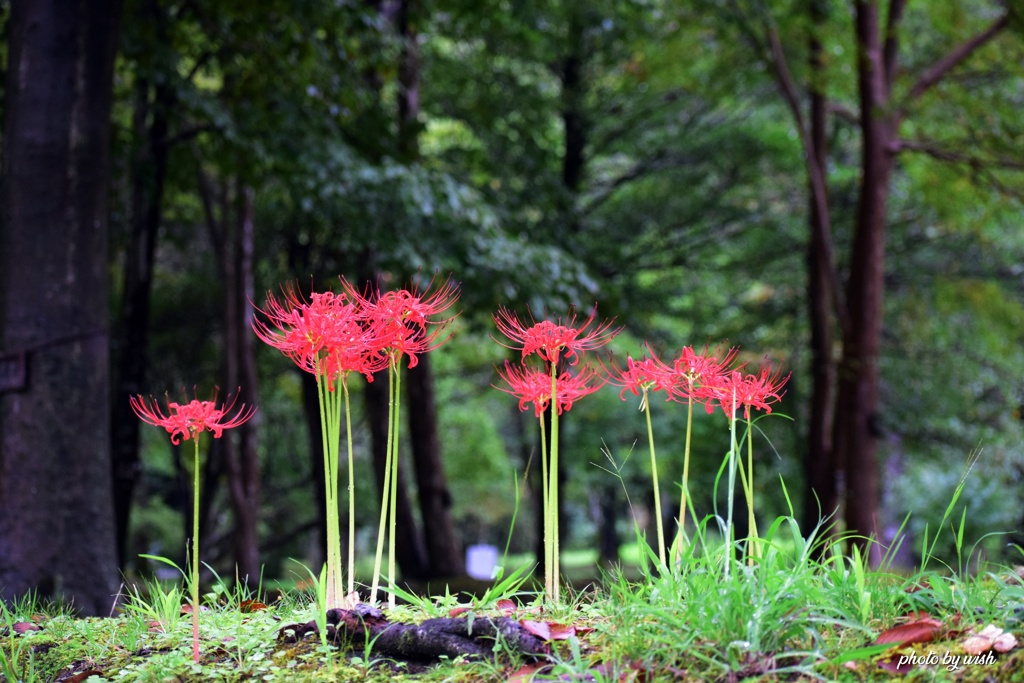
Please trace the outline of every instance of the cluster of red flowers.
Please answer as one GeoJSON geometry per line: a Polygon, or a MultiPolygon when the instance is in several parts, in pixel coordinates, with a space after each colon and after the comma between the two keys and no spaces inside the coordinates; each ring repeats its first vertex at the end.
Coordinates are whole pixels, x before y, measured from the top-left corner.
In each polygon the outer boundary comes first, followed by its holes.
{"type": "MultiPolygon", "coordinates": [[[[733,406],[744,408],[744,418],[749,418],[751,407],[771,413],[771,405],[780,399],[789,376],[767,364],[754,373],[745,373],[745,364],[735,364],[738,349],[709,351],[707,346],[699,352],[687,345],[670,364],[663,362],[648,345],[648,353],[640,359],[628,358],[625,369],[605,367],[604,374],[587,367],[575,374],[565,371],[557,377],[555,406],[559,414],[570,409],[576,400],[596,391],[607,382],[622,388],[621,397],[628,391],[635,395],[652,391],[665,391],[667,399],[704,405],[709,414],[717,406],[733,418],[733,406]]],[[[583,352],[605,346],[618,332],[609,320],[594,326],[596,309],[578,325],[575,312],[571,312],[565,319],[523,322],[514,313],[502,308],[493,317],[499,331],[514,343],[505,345],[521,352],[524,363],[517,366],[506,361],[499,375],[509,387],[500,389],[519,398],[520,409],[525,411],[532,404],[539,417],[551,402],[552,381],[549,371],[525,365],[526,358],[535,354],[549,364],[564,360],[575,366],[583,352]]]]}
{"type": "MultiPolygon", "coordinates": [[[[577,365],[582,352],[602,347],[621,331],[612,327],[612,321],[605,321],[588,330],[595,321],[596,307],[581,324],[576,325],[576,312],[571,310],[567,318],[554,321],[545,320],[538,323],[531,317],[527,325],[510,311],[502,307],[493,317],[499,330],[515,344],[505,346],[521,351],[523,364],[514,367],[507,360],[503,371],[498,373],[510,388],[501,390],[518,397],[520,409],[525,411],[532,403],[539,418],[552,401],[552,376],[549,368],[565,358],[569,365],[577,365]],[[526,358],[535,354],[546,362],[548,367],[536,368],[526,364],[526,358]]],[[[570,409],[576,400],[596,391],[604,385],[606,379],[591,367],[586,366],[574,375],[567,370],[560,373],[554,383],[556,396],[554,402],[558,414],[570,409]]]]}
{"type": "Polygon", "coordinates": [[[734,417],[734,407],[744,407],[744,418],[749,418],[751,407],[771,413],[771,405],[781,399],[789,374],[783,377],[779,369],[773,370],[770,364],[764,364],[756,374],[745,373],[745,364],[734,365],[738,349],[731,348],[724,352],[709,352],[707,346],[699,353],[689,346],[682,349],[679,356],[670,365],[661,361],[648,346],[648,354],[639,360],[628,358],[626,369],[613,369],[609,371],[609,382],[622,388],[623,399],[627,390],[636,395],[650,391],[666,391],[667,399],[704,405],[709,414],[717,404],[730,418],[734,417]]]}
{"type": "Polygon", "coordinates": [[[361,293],[342,277],[340,293],[327,292],[313,293],[307,302],[293,287],[283,287],[281,299],[268,291],[266,307],[260,310],[267,322],[257,319],[253,323],[254,331],[262,341],[279,350],[304,370],[325,378],[331,391],[336,379],[350,372],[362,374],[371,382],[374,373],[386,368],[390,362],[404,355],[409,357],[409,368],[418,364],[417,356],[440,346],[448,339],[439,337],[450,318],[438,321],[431,319],[453,306],[458,294],[455,284],[448,280],[430,294],[421,293],[416,286],[398,291],[361,293]]]}

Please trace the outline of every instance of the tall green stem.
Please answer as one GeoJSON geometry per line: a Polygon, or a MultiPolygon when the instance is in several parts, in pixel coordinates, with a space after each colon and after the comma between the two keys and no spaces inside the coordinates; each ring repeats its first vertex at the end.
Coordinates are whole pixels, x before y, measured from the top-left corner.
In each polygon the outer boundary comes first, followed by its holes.
{"type": "Polygon", "coordinates": [[[644,388],[642,399],[645,414],[649,440],[654,498],[659,554],[659,559],[662,565],[666,564],[665,536],[663,526],[657,463],[655,449],[649,402],[648,390],[644,388]]]}
{"type": "Polygon", "coordinates": [[[733,545],[733,522],[734,492],[737,464],[737,444],[735,434],[735,420],[736,398],[734,389],[729,420],[730,426],[730,437],[729,464],[727,500],[727,514],[725,548],[725,579],[729,578],[732,561],[733,545]]]}
{"type": "Polygon", "coordinates": [[[383,485],[382,490],[382,499],[373,577],[370,600],[370,604],[375,604],[378,592],[383,552],[389,507],[389,500],[391,489],[393,442],[396,437],[394,427],[393,415],[395,400],[395,390],[393,373],[389,371],[389,414],[383,485]]]}
{"type": "Polygon", "coordinates": [[[350,595],[355,592],[354,572],[355,564],[355,514],[354,491],[355,486],[354,471],[353,443],[351,421],[350,399],[346,375],[341,378],[344,397],[344,404],[346,424],[348,467],[348,551],[347,594],[350,595]]]}
{"type": "Polygon", "coordinates": [[[199,512],[200,508],[199,501],[200,492],[199,485],[199,440],[198,433],[193,433],[192,438],[195,444],[194,457],[193,498],[194,507],[193,512],[192,563],[191,591],[192,611],[193,645],[193,658],[196,663],[200,662],[199,647],[199,520],[199,512]]]}
{"type": "Polygon", "coordinates": [[[688,398],[687,424],[685,437],[684,458],[680,503],[679,523],[675,548],[674,562],[677,564],[681,563],[685,540],[685,528],[687,509],[688,487],[688,478],[690,458],[693,411],[693,398],[691,394],[688,398]]]}
{"type": "Polygon", "coordinates": [[[756,526],[756,520],[754,512],[754,488],[752,442],[752,423],[748,414],[746,439],[747,443],[747,475],[744,484],[748,514],[748,533],[747,546],[748,564],[753,565],[754,559],[760,556],[760,547],[757,541],[759,536],[756,526]]]}
{"type": "Polygon", "coordinates": [[[550,480],[549,487],[550,504],[548,508],[549,523],[551,531],[549,552],[551,556],[549,597],[554,604],[558,604],[560,600],[560,581],[559,525],[558,512],[559,506],[558,491],[559,483],[558,479],[559,463],[557,381],[557,363],[552,362],[551,367],[551,400],[550,404],[551,416],[551,465],[549,471],[550,480]]]}
{"type": "Polygon", "coordinates": [[[551,571],[553,559],[551,553],[551,535],[549,507],[550,503],[549,486],[549,474],[548,451],[544,415],[539,416],[541,447],[542,489],[542,498],[544,521],[544,531],[543,535],[545,578],[545,594],[550,598],[553,594],[553,588],[551,578],[551,571]]]}
{"type": "MultiPolygon", "coordinates": [[[[389,501],[390,526],[389,533],[389,555],[388,576],[389,586],[395,586],[396,550],[396,538],[397,520],[396,515],[399,451],[399,445],[401,401],[401,368],[397,361],[392,363],[392,369],[395,379],[395,397],[393,413],[393,452],[391,458],[391,475],[389,501]]],[[[389,592],[389,608],[394,609],[396,605],[396,596],[394,592],[389,592]]]]}
{"type": "Polygon", "coordinates": [[[341,573],[339,504],[338,499],[338,487],[341,403],[336,391],[331,391],[326,378],[318,366],[316,376],[320,411],[324,458],[325,480],[326,532],[327,547],[326,551],[327,581],[326,604],[328,609],[340,606],[343,589],[341,573]]]}

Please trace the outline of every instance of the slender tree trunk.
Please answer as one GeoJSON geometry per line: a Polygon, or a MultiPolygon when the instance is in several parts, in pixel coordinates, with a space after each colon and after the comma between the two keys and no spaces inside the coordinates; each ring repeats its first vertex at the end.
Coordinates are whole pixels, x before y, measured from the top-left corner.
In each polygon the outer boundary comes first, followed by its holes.
{"type": "Polygon", "coordinates": [[[833,357],[834,296],[830,222],[826,172],[827,154],[826,128],[827,102],[822,81],[824,74],[821,43],[816,34],[825,24],[824,1],[815,0],[811,3],[812,35],[809,46],[811,74],[809,130],[807,156],[809,200],[808,285],[808,314],[810,329],[811,372],[812,384],[805,469],[806,479],[803,518],[805,529],[811,529],[823,519],[835,515],[838,505],[831,437],[834,402],[835,363],[833,357]]]}
{"type": "Polygon", "coordinates": [[[418,493],[431,576],[440,577],[451,577],[464,574],[465,567],[455,534],[451,511],[452,500],[446,481],[441,456],[441,448],[437,426],[437,409],[434,393],[434,381],[429,353],[420,356],[417,366],[406,373],[410,409],[409,413],[412,450],[418,493]]]}
{"type": "Polygon", "coordinates": [[[90,3],[12,3],[8,27],[8,49],[0,204],[0,350],[23,353],[28,365],[28,382],[0,396],[0,598],[8,601],[35,589],[39,597],[63,599],[85,615],[109,614],[118,585],[111,477],[109,299],[107,214],[112,77],[121,5],[117,0],[98,0],[90,3]]]}
{"type": "MultiPolygon", "coordinates": [[[[316,502],[316,549],[323,554],[327,546],[326,515],[327,510],[326,497],[326,487],[324,467],[324,449],[321,434],[321,422],[319,390],[314,374],[301,371],[301,380],[304,412],[309,435],[310,461],[314,498],[316,502]]],[[[311,558],[314,567],[318,567],[327,561],[326,554],[311,558]]],[[[347,525],[343,525],[342,534],[347,533],[347,525]]],[[[346,542],[352,542],[351,538],[346,542]]]]}
{"type": "MultiPolygon", "coordinates": [[[[237,400],[248,405],[257,405],[257,382],[253,339],[251,328],[253,309],[249,302],[254,299],[253,266],[253,237],[254,227],[253,204],[254,192],[251,187],[241,186],[235,199],[235,213],[225,224],[228,234],[224,263],[225,312],[225,392],[233,395],[238,392],[237,400]]],[[[260,494],[260,473],[257,437],[260,418],[258,414],[224,436],[224,453],[229,492],[235,519],[235,557],[237,574],[240,579],[254,585],[260,580],[260,562],[258,533],[260,494]]]]}
{"type": "MultiPolygon", "coordinates": [[[[125,565],[132,498],[141,468],[139,457],[139,421],[130,408],[129,398],[145,391],[149,336],[149,317],[154,257],[159,227],[167,166],[167,142],[170,110],[175,99],[173,91],[165,81],[154,86],[145,78],[140,78],[136,88],[136,102],[133,122],[136,150],[132,165],[131,233],[124,266],[124,283],[114,344],[114,385],[112,411],[112,444],[115,523],[119,566],[125,565]]],[[[147,3],[148,19],[153,21],[159,34],[165,34],[163,16],[153,3],[147,3]]]]}
{"type": "MultiPolygon", "coordinates": [[[[847,530],[859,535],[858,545],[864,548],[868,538],[879,539],[879,526],[876,514],[879,501],[877,450],[878,442],[877,420],[878,358],[881,338],[887,203],[893,159],[894,123],[887,112],[889,105],[889,90],[880,34],[877,1],[857,0],[855,21],[858,50],[858,73],[862,143],[862,178],[850,264],[850,276],[846,292],[850,319],[844,333],[842,358],[839,367],[834,440],[837,459],[845,475],[845,517],[847,530]]],[[[876,562],[881,558],[877,544],[870,544],[871,559],[876,562]]]]}
{"type": "MultiPolygon", "coordinates": [[[[251,324],[253,312],[249,302],[254,299],[253,268],[253,190],[239,180],[214,182],[201,169],[198,173],[200,195],[217,258],[218,269],[223,283],[224,376],[223,399],[237,396],[238,403],[257,404],[257,381],[251,324]]],[[[234,520],[235,563],[239,578],[244,581],[258,581],[260,574],[258,539],[260,472],[257,451],[257,433],[260,417],[255,418],[238,427],[209,450],[208,465],[209,476],[205,477],[204,498],[208,511],[221,472],[225,473],[234,520]]]]}
{"type": "MultiPolygon", "coordinates": [[[[429,355],[422,355],[416,368],[406,373],[409,402],[409,423],[412,452],[430,576],[449,577],[464,574],[464,568],[451,514],[451,495],[447,486],[442,460],[442,454],[437,424],[438,418],[433,375],[429,355]]],[[[417,6],[413,0],[397,0],[388,10],[402,45],[399,57],[398,78],[398,147],[405,160],[411,163],[418,159],[420,65],[417,39],[413,19],[417,6]]]]}

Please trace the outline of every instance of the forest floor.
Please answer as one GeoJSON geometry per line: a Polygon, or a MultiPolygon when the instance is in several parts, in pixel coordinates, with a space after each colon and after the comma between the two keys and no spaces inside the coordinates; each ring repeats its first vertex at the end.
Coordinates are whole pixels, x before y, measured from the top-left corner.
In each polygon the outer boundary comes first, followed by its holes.
{"type": "Polygon", "coordinates": [[[296,590],[271,598],[218,588],[208,593],[200,618],[199,663],[193,662],[192,617],[179,586],[151,585],[149,591],[134,591],[115,617],[82,619],[59,607],[41,605],[29,598],[4,608],[0,625],[0,681],[81,683],[85,681],[264,681],[477,682],[577,681],[643,683],[659,681],[883,681],[898,675],[907,681],[1024,681],[1024,652],[1015,635],[1024,631],[1024,581],[1018,568],[1000,565],[962,573],[943,568],[906,574],[867,567],[861,556],[829,552],[818,558],[814,544],[803,539],[791,518],[780,518],[766,536],[761,556],[752,561],[726,560],[718,549],[695,549],[670,571],[651,554],[631,577],[612,571],[590,586],[566,588],[559,604],[552,604],[524,581],[508,581],[477,599],[452,593],[422,599],[403,592],[404,604],[380,610],[363,604],[351,610],[320,611],[313,592],[296,590]]]}

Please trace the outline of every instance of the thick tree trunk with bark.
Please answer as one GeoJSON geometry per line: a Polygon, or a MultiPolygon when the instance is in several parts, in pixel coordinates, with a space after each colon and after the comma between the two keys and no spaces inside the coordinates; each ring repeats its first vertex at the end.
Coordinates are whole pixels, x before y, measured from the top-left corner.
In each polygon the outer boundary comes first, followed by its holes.
{"type": "Polygon", "coordinates": [[[0,342],[3,353],[24,352],[28,367],[27,382],[0,396],[0,598],[11,599],[36,589],[40,598],[52,597],[66,600],[84,614],[109,614],[118,588],[111,480],[107,209],[112,73],[121,4],[115,0],[98,0],[90,3],[13,3],[9,23],[2,170],[0,254],[0,342]]]}

